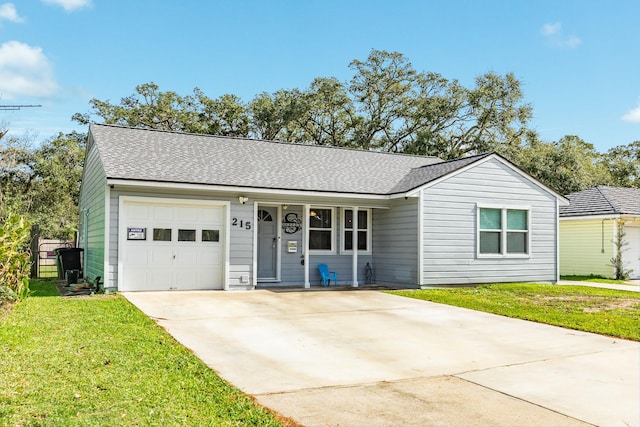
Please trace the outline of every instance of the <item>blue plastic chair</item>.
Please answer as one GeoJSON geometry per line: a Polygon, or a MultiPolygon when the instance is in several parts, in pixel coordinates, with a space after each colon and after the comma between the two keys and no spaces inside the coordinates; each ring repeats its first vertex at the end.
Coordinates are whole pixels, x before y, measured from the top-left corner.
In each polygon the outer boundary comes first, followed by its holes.
{"type": "Polygon", "coordinates": [[[334,286],[337,286],[337,273],[335,272],[329,272],[329,270],[327,264],[318,264],[318,269],[321,276],[321,278],[324,287],[327,287],[327,281],[330,286],[330,281],[333,280],[334,282],[334,286]]]}

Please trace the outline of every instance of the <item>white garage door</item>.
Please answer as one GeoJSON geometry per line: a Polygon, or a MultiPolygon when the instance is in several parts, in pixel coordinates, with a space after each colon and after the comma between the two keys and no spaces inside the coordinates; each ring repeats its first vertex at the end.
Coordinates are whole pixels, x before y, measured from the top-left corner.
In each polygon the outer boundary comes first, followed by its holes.
{"type": "Polygon", "coordinates": [[[225,224],[225,206],[213,202],[123,197],[120,204],[119,263],[121,270],[119,276],[119,290],[124,291],[183,290],[224,289],[225,246],[226,235],[225,224]]]}

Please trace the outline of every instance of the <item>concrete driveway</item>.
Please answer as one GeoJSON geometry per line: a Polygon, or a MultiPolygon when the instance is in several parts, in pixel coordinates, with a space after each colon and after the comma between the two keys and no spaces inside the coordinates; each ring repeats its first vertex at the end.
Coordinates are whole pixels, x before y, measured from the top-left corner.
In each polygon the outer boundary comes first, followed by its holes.
{"type": "Polygon", "coordinates": [[[370,291],[306,292],[277,292],[258,290],[245,292],[210,291],[125,293],[126,297],[227,380],[265,405],[307,426],[426,426],[430,425],[527,426],[537,425],[558,426],[571,425],[640,426],[640,343],[586,333],[370,291]]]}

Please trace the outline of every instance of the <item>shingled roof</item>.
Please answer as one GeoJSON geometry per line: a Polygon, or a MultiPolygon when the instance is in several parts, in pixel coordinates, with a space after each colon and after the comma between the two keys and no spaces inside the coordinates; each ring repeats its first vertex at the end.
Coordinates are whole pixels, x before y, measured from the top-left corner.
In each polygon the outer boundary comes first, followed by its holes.
{"type": "Polygon", "coordinates": [[[251,139],[213,136],[131,128],[118,126],[91,124],[90,134],[103,164],[107,178],[112,179],[213,185],[254,188],[387,195],[403,193],[453,172],[489,155],[480,155],[447,162],[435,157],[405,155],[311,145],[293,144],[251,139]]]}
{"type": "Polygon", "coordinates": [[[626,188],[607,186],[597,186],[592,188],[570,194],[566,196],[570,201],[570,205],[565,207],[561,207],[560,212],[561,217],[617,214],[640,215],[640,188],[626,188]]]}

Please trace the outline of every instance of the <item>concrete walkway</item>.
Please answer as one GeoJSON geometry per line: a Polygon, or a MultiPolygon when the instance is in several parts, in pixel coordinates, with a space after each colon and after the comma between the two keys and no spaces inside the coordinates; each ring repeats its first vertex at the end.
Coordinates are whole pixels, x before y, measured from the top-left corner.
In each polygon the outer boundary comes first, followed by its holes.
{"type": "Polygon", "coordinates": [[[268,407],[307,426],[443,426],[564,426],[569,425],[640,426],[640,343],[628,341],[371,291],[343,292],[275,292],[259,290],[248,292],[169,292],[125,293],[125,297],[150,316],[224,378],[268,407]]]}
{"type": "Polygon", "coordinates": [[[593,287],[609,289],[621,290],[637,292],[640,292],[640,280],[630,280],[628,285],[624,284],[613,284],[593,282],[575,281],[561,280],[556,284],[561,285],[573,285],[593,287]]]}

